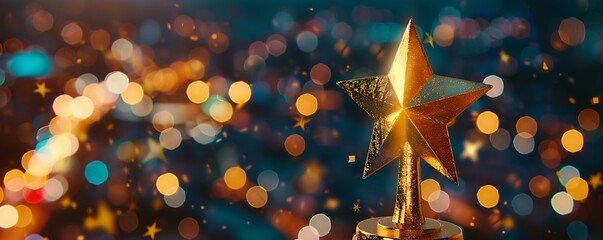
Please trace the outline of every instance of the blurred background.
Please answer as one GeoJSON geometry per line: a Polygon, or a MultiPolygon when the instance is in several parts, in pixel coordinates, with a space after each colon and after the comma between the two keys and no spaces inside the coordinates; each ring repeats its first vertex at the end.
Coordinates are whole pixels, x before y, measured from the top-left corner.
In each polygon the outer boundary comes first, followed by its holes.
{"type": "Polygon", "coordinates": [[[373,121],[335,85],[336,81],[386,73],[408,19],[414,19],[434,73],[494,85],[493,89],[462,114],[449,127],[460,183],[458,187],[423,163],[422,199],[425,216],[451,221],[463,228],[466,239],[598,239],[603,237],[601,131],[600,120],[603,73],[603,2],[594,0],[552,1],[327,1],[276,1],[58,0],[20,1],[1,1],[0,7],[0,239],[351,239],[358,222],[369,217],[392,215],[396,185],[396,164],[392,164],[364,181],[361,177],[373,121]]]}

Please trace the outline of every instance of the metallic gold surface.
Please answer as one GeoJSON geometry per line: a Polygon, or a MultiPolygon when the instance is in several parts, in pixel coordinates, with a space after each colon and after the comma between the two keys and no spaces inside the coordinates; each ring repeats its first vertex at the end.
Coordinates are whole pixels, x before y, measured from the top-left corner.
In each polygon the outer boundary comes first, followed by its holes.
{"type": "MultiPolygon", "coordinates": [[[[357,226],[355,235],[352,240],[372,240],[391,239],[395,240],[404,239],[442,239],[459,240],[463,239],[463,236],[461,228],[449,222],[427,218],[426,223],[421,229],[409,230],[404,230],[400,229],[398,234],[396,234],[394,229],[390,229],[390,232],[384,232],[382,223],[391,222],[391,217],[374,217],[361,221],[357,226]]],[[[390,225],[391,228],[394,225],[390,225]]]]}
{"type": "Polygon", "coordinates": [[[419,158],[424,160],[439,172],[458,185],[457,176],[448,133],[447,124],[485,93],[493,87],[490,85],[435,75],[430,66],[412,20],[410,19],[388,74],[384,75],[337,82],[337,83],[375,122],[362,178],[368,177],[392,161],[399,158],[398,186],[393,221],[397,227],[405,229],[420,229],[424,222],[421,208],[419,158]]]}
{"type": "Polygon", "coordinates": [[[425,223],[418,229],[404,229],[400,228],[394,224],[391,217],[383,217],[378,220],[377,234],[384,236],[388,236],[394,238],[405,238],[419,236],[429,237],[429,236],[438,234],[441,230],[442,224],[437,220],[429,218],[425,218],[425,223]]]}

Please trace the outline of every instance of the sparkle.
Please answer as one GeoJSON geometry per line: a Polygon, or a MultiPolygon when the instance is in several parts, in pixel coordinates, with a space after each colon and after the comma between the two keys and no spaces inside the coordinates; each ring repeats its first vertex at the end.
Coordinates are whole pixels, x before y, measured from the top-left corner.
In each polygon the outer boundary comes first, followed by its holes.
{"type": "Polygon", "coordinates": [[[45,82],[40,82],[42,83],[35,83],[36,85],[36,89],[32,92],[34,93],[38,93],[43,97],[45,97],[46,93],[51,92],[51,90],[47,88],[45,82]]]}
{"type": "Polygon", "coordinates": [[[83,225],[86,230],[91,230],[102,229],[111,234],[115,233],[115,214],[111,210],[107,204],[103,202],[98,204],[96,216],[89,216],[84,219],[83,225]]]}
{"type": "Polygon", "coordinates": [[[549,69],[548,64],[547,66],[546,62],[543,61],[542,68],[544,71],[548,71],[549,69]]]}
{"type": "Polygon", "coordinates": [[[426,32],[425,35],[426,33],[426,37],[425,42],[429,44],[433,49],[434,47],[434,40],[432,35],[426,32]]]}
{"type": "Polygon", "coordinates": [[[592,174],[589,179],[588,182],[595,191],[598,187],[603,185],[602,177],[602,173],[600,172],[596,174],[592,174]]]}
{"type": "Polygon", "coordinates": [[[500,51],[499,53],[500,59],[502,62],[507,63],[508,63],[510,56],[504,51],[500,51]]]}
{"type": "Polygon", "coordinates": [[[355,155],[349,155],[348,158],[348,163],[354,163],[356,160],[355,155]]]}
{"type": "Polygon", "coordinates": [[[295,118],[296,122],[293,127],[295,127],[293,128],[299,127],[303,130],[305,130],[305,125],[311,121],[311,118],[306,118],[302,116],[303,117],[299,117],[295,118]]]}
{"type": "Polygon", "coordinates": [[[155,222],[150,226],[146,226],[147,230],[143,235],[143,237],[149,236],[150,238],[154,240],[155,238],[155,234],[161,231],[161,229],[156,227],[156,222],[155,222]]]}
{"type": "Polygon", "coordinates": [[[362,208],[359,203],[354,203],[353,207],[352,208],[354,211],[354,213],[359,212],[360,212],[361,207],[362,208]]]}
{"type": "Polygon", "coordinates": [[[163,147],[156,141],[150,138],[147,139],[148,149],[148,153],[144,158],[142,162],[146,163],[152,160],[157,159],[164,161],[162,162],[167,162],[166,156],[165,155],[163,151],[163,147]]]}
{"type": "Polygon", "coordinates": [[[469,159],[473,162],[475,163],[479,161],[479,159],[478,152],[483,145],[483,141],[477,141],[473,142],[466,140],[463,143],[464,149],[462,153],[461,154],[461,159],[469,159]]]}

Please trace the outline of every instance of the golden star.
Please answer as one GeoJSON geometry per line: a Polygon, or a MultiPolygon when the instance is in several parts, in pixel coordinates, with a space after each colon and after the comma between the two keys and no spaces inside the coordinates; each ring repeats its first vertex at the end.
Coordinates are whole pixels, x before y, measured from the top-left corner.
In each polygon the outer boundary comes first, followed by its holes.
{"type": "Polygon", "coordinates": [[[114,234],[115,232],[115,220],[116,216],[105,202],[101,202],[98,204],[96,216],[89,216],[84,219],[84,229],[89,230],[104,229],[107,233],[114,234]]]}
{"type": "Polygon", "coordinates": [[[430,44],[430,45],[433,49],[434,45],[434,40],[432,35],[426,32],[425,35],[426,33],[426,38],[425,42],[430,44]]]}
{"type": "Polygon", "coordinates": [[[457,175],[447,129],[447,124],[485,93],[493,87],[485,84],[436,75],[433,73],[412,20],[410,20],[404,34],[390,69],[386,75],[343,81],[337,83],[353,100],[375,120],[372,136],[363,174],[364,179],[399,157],[406,150],[404,146],[409,145],[412,151],[453,182],[457,183],[457,175]]]}
{"type": "Polygon", "coordinates": [[[464,149],[462,153],[461,154],[461,159],[469,159],[473,162],[477,162],[479,160],[478,153],[479,149],[483,146],[483,142],[479,141],[471,142],[467,140],[466,139],[463,143],[464,149]]]}
{"type": "Polygon", "coordinates": [[[155,159],[158,159],[164,162],[167,162],[167,160],[163,150],[163,147],[158,143],[154,140],[150,138],[147,139],[148,149],[148,153],[143,159],[143,164],[155,159]]]}
{"type": "Polygon", "coordinates": [[[161,231],[161,229],[156,227],[156,222],[155,222],[150,226],[146,226],[147,230],[144,234],[143,237],[149,236],[151,239],[155,239],[156,232],[157,233],[161,231]]]}
{"type": "Polygon", "coordinates": [[[499,53],[500,59],[502,62],[507,63],[508,63],[510,56],[504,51],[500,51],[499,53]]]}
{"type": "Polygon", "coordinates": [[[360,211],[361,207],[362,208],[359,204],[360,203],[354,203],[353,208],[351,209],[353,209],[355,213],[360,211]]]}
{"type": "Polygon", "coordinates": [[[588,182],[590,182],[589,183],[593,189],[594,190],[596,190],[599,186],[603,185],[602,177],[602,173],[600,171],[599,173],[591,175],[588,182]]]}
{"type": "Polygon", "coordinates": [[[303,130],[305,130],[305,124],[306,124],[312,120],[309,118],[307,119],[303,117],[298,117],[300,118],[295,118],[296,122],[297,121],[293,127],[296,128],[294,127],[299,127],[303,130]]]}
{"type": "Polygon", "coordinates": [[[40,82],[42,83],[35,83],[36,85],[36,89],[32,92],[34,93],[38,93],[43,97],[45,97],[45,94],[52,91],[50,89],[46,88],[46,86],[45,82],[40,82]]]}

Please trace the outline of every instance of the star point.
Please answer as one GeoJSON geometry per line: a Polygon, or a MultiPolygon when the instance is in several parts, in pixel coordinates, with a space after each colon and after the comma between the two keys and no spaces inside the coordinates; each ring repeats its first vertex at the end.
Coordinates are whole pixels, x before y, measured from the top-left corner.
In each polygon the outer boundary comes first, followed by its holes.
{"type": "Polygon", "coordinates": [[[425,42],[429,44],[433,49],[434,47],[434,40],[432,35],[426,32],[425,35],[426,33],[426,38],[425,42]]]}
{"type": "Polygon", "coordinates": [[[305,118],[302,116],[303,117],[299,117],[295,118],[296,122],[293,127],[295,127],[293,128],[299,127],[303,130],[305,130],[305,125],[311,121],[311,119],[309,118],[305,118]]]}
{"type": "Polygon", "coordinates": [[[354,213],[359,212],[360,212],[361,207],[362,208],[359,203],[354,203],[354,204],[352,208],[354,212],[354,213]]]}
{"type": "Polygon", "coordinates": [[[161,231],[161,229],[156,227],[156,222],[155,222],[150,226],[146,226],[147,230],[143,235],[143,237],[149,237],[153,240],[155,239],[155,235],[159,232],[161,231]]]}
{"type": "Polygon", "coordinates": [[[501,51],[499,52],[500,60],[504,63],[508,63],[508,62],[510,58],[510,57],[505,51],[501,51]]]}
{"type": "Polygon", "coordinates": [[[142,162],[143,164],[157,159],[161,160],[163,162],[167,162],[167,159],[164,153],[164,148],[156,141],[151,138],[147,139],[148,150],[148,154],[143,158],[142,162]]]}
{"type": "Polygon", "coordinates": [[[591,186],[593,190],[597,190],[598,187],[603,185],[602,177],[602,173],[600,172],[596,174],[592,174],[589,179],[588,182],[591,186]]]}
{"type": "Polygon", "coordinates": [[[476,163],[479,159],[478,152],[481,148],[483,146],[483,142],[482,141],[478,141],[472,142],[468,140],[464,140],[463,145],[464,149],[460,156],[462,160],[463,159],[469,159],[473,162],[476,163]]]}
{"type": "Polygon", "coordinates": [[[36,85],[36,89],[32,92],[35,93],[39,93],[44,99],[46,94],[46,93],[51,92],[51,89],[48,89],[45,82],[40,82],[42,83],[35,83],[36,85]]]}

